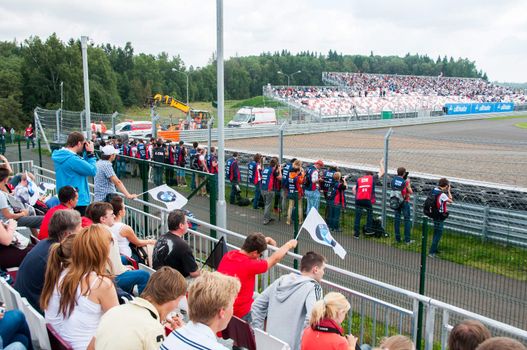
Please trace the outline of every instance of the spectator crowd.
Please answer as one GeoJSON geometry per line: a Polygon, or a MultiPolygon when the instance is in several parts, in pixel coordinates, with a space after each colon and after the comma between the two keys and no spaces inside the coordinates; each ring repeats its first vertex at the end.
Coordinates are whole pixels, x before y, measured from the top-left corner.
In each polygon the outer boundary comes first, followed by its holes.
{"type": "MultiPolygon", "coordinates": [[[[294,349],[372,349],[368,344],[358,344],[358,338],[345,332],[343,324],[351,312],[351,305],[344,295],[334,292],[324,294],[321,284],[325,273],[326,258],[317,252],[306,252],[301,259],[299,273],[294,272],[281,276],[265,289],[255,294],[255,285],[260,275],[269,271],[297,246],[297,241],[292,239],[279,246],[273,238],[258,232],[247,234],[241,249],[226,251],[214,272],[199,266],[194,250],[185,238],[189,225],[184,210],[178,209],[170,212],[167,219],[168,231],[155,240],[139,239],[145,232],[136,232],[127,223],[123,196],[133,200],[137,196],[128,192],[120,178],[131,170],[119,155],[128,155],[153,160],[151,173],[155,182],[186,186],[185,173],[175,169],[156,168],[156,163],[185,165],[187,152],[185,144],[169,144],[157,139],[151,144],[118,141],[100,145],[101,158],[97,160],[95,146],[80,133],[69,134],[65,147],[52,153],[56,174],[57,203],[46,202],[40,215],[28,212],[31,205],[23,201],[25,190],[16,188],[27,186],[27,174],[14,174],[7,159],[1,155],[0,179],[0,268],[4,270],[16,268],[14,287],[72,349],[228,349],[217,337],[223,330],[237,334],[232,349],[241,348],[240,327],[250,325],[280,339],[294,349]],[[138,269],[139,264],[149,265],[141,250],[148,245],[152,247],[152,269],[138,269]],[[90,200],[88,177],[95,177],[95,201],[90,200]],[[117,172],[112,169],[111,162],[116,162],[117,172]],[[268,246],[276,246],[268,256],[268,246]],[[19,226],[31,228],[28,233],[19,226]]],[[[254,208],[258,208],[260,195],[264,203],[263,225],[272,224],[272,209],[287,205],[287,222],[304,220],[302,198],[307,198],[306,210],[319,209],[322,196],[328,204],[325,215],[330,229],[338,232],[341,208],[345,205],[344,192],[348,186],[347,179],[335,168],[325,169],[322,159],[306,167],[297,159],[282,165],[273,157],[267,165],[258,153],[248,165],[249,180],[255,187],[254,208]]],[[[480,322],[464,321],[451,330],[449,349],[526,349],[519,342],[508,338],[491,338],[489,331],[480,322]]],[[[365,235],[373,230],[372,205],[375,201],[375,184],[385,175],[381,160],[379,173],[367,172],[356,180],[353,191],[357,208],[355,215],[355,237],[359,238],[362,212],[366,211],[365,235]]],[[[30,329],[21,310],[11,310],[0,314],[0,338],[5,349],[33,349],[30,329]]],[[[406,227],[409,216],[405,207],[412,192],[406,169],[400,168],[392,180],[392,190],[400,202],[395,209],[405,221],[404,240],[411,243],[406,227]]],[[[436,202],[434,224],[441,230],[448,203],[453,201],[448,180],[442,178],[430,195],[436,202]]],[[[217,166],[213,148],[209,154],[196,143],[189,152],[190,164],[202,171],[217,175],[217,166]]],[[[236,153],[228,161],[225,177],[232,184],[231,203],[239,203],[240,169],[236,153]]],[[[415,346],[408,337],[397,335],[381,340],[380,349],[414,350],[415,346]]],[[[196,174],[189,185],[199,187],[203,179],[196,174]]],[[[430,254],[436,254],[440,237],[439,230],[436,244],[430,254]]]]}
{"type": "Polygon", "coordinates": [[[508,102],[519,104],[527,104],[527,95],[522,91],[494,84],[479,78],[468,78],[419,76],[334,72],[323,72],[323,80],[333,86],[277,87],[268,87],[268,93],[274,97],[301,108],[307,109],[321,116],[342,116],[358,114],[377,114],[384,110],[389,110],[396,112],[427,110],[439,111],[448,103],[508,102]]]}

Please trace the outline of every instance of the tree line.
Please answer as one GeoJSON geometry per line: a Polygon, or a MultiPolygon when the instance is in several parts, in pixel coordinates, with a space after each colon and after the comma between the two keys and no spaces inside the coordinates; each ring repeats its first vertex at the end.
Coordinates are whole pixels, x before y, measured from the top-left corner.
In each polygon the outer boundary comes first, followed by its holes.
{"type": "MultiPolygon", "coordinates": [[[[234,57],[225,61],[225,99],[245,99],[262,94],[262,87],[267,84],[278,85],[287,85],[287,77],[278,71],[289,74],[302,71],[291,78],[290,85],[322,85],[322,71],[335,71],[418,75],[472,77],[487,79],[486,74],[476,68],[475,62],[465,58],[439,57],[435,60],[425,55],[388,56],[370,55],[344,55],[332,50],[325,54],[308,51],[294,54],[284,50],[280,52],[267,52],[256,56],[234,57]]],[[[170,57],[165,51],[156,55],[140,53],[135,53],[131,43],[127,42],[123,48],[108,44],[90,45],[88,49],[91,107],[93,112],[110,113],[134,106],[143,106],[146,99],[156,93],[167,94],[186,102],[186,76],[180,72],[187,72],[189,79],[189,101],[214,101],[216,97],[216,74],[215,57],[211,57],[207,65],[200,68],[186,65],[179,56],[170,57]]],[[[64,110],[80,110],[84,109],[82,60],[80,40],[71,39],[67,42],[62,41],[54,34],[43,40],[35,36],[20,43],[13,41],[0,41],[0,119],[3,126],[19,128],[32,120],[32,110],[38,106],[50,109],[60,109],[60,85],[63,81],[64,110]]]]}

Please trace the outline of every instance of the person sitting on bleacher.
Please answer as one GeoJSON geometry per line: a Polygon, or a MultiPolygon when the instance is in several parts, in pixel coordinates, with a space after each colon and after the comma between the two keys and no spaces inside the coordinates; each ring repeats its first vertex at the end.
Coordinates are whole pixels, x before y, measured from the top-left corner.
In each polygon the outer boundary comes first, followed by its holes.
{"type": "Polygon", "coordinates": [[[41,298],[41,307],[45,312],[45,318],[74,350],[86,349],[93,337],[103,314],[111,308],[118,305],[117,293],[110,276],[107,272],[107,262],[109,258],[109,244],[112,239],[110,232],[102,225],[95,224],[81,230],[74,239],[71,255],[71,263],[64,271],[60,265],[48,263],[44,287],[41,298]]]}
{"type": "Polygon", "coordinates": [[[169,314],[178,306],[180,299],[184,297],[187,288],[187,284],[183,276],[176,270],[169,267],[162,267],[151,275],[148,283],[140,297],[134,299],[126,304],[113,308],[103,315],[95,336],[95,350],[115,349],[128,350],[143,350],[158,349],[165,338],[165,330],[162,324],[169,323],[171,329],[176,329],[182,326],[182,322],[179,317],[173,317],[169,314]],[[114,326],[118,324],[122,324],[119,328],[114,326]],[[126,324],[121,323],[126,319],[126,324]]]}
{"type": "Polygon", "coordinates": [[[227,350],[226,347],[218,343],[216,336],[217,333],[225,329],[229,323],[233,315],[233,307],[234,301],[240,289],[240,283],[238,279],[233,277],[227,276],[217,272],[205,272],[191,284],[188,294],[189,314],[190,321],[184,326],[171,332],[161,346],[162,350],[193,350],[198,349],[227,350]]]}
{"type": "Polygon", "coordinates": [[[152,263],[154,270],[164,266],[169,266],[179,271],[185,278],[190,277],[194,278],[199,276],[200,272],[194,256],[190,247],[183,237],[187,232],[188,228],[188,224],[187,219],[183,210],[177,209],[169,213],[167,222],[169,231],[158,238],[154,247],[152,263]]]}
{"type": "Polygon", "coordinates": [[[10,310],[5,312],[0,312],[0,348],[6,350],[26,350],[24,349],[32,350],[33,348],[31,340],[31,336],[29,327],[24,315],[20,310],[10,310]]]}
{"type": "Polygon", "coordinates": [[[350,304],[341,293],[329,292],[323,299],[316,302],[311,313],[310,326],[304,330],[301,343],[301,350],[315,350],[324,349],[347,350],[352,350],[356,349],[358,339],[351,334],[345,335],[341,324],[346,318],[351,307],[350,304]]]}
{"type": "MultiPolygon", "coordinates": [[[[140,270],[131,270],[132,266],[125,267],[122,262],[117,244],[112,238],[110,242],[110,252],[109,257],[111,264],[111,270],[115,276],[115,282],[120,288],[130,294],[133,292],[134,286],[137,286],[138,293],[141,294],[147,283],[150,276],[148,272],[140,270]]],[[[90,205],[89,215],[94,224],[103,224],[110,234],[111,235],[109,228],[114,225],[115,216],[113,212],[113,208],[111,204],[106,202],[95,202],[90,205]]]]}
{"type": "Polygon", "coordinates": [[[60,204],[48,210],[44,216],[40,229],[38,236],[38,239],[43,240],[48,238],[49,226],[50,221],[55,212],[61,210],[72,210],[76,207],[78,199],[78,194],[76,190],[71,186],[64,186],[59,190],[58,195],[59,200],[60,204]]]}
{"type": "Polygon", "coordinates": [[[6,269],[20,266],[24,258],[29,252],[33,247],[33,245],[29,245],[24,249],[20,249],[12,244],[15,238],[16,233],[17,223],[15,220],[10,220],[5,223],[0,220],[0,269],[6,269]]]}
{"type": "Polygon", "coordinates": [[[0,187],[4,188],[0,192],[0,221],[3,221],[11,219],[16,220],[19,226],[24,226],[30,228],[34,236],[38,236],[38,230],[40,227],[44,216],[31,216],[27,208],[15,207],[12,205],[9,197],[10,195],[3,190],[6,188],[9,175],[9,170],[3,166],[0,170],[0,187]]]}
{"type": "Polygon", "coordinates": [[[299,350],[303,329],[308,326],[311,313],[314,304],[324,296],[320,283],[323,277],[325,269],[325,258],[321,255],[312,251],[305,254],[301,259],[300,268],[301,274],[293,273],[284,275],[275,281],[258,296],[251,307],[252,326],[266,331],[270,334],[289,344],[292,350],[299,350]],[[288,317],[284,318],[285,313],[288,317]]]}
{"type": "Polygon", "coordinates": [[[145,262],[136,254],[132,251],[131,246],[132,245],[136,247],[143,247],[147,245],[153,245],[157,242],[154,240],[149,240],[139,239],[132,228],[128,225],[122,222],[126,213],[125,205],[122,196],[114,195],[110,202],[112,206],[115,217],[114,223],[110,228],[114,240],[117,244],[119,249],[119,253],[123,256],[134,259],[136,261],[144,264],[145,262]]]}
{"type": "Polygon", "coordinates": [[[44,284],[45,275],[50,249],[53,244],[58,243],[71,234],[79,232],[81,228],[81,218],[79,212],[72,210],[62,210],[55,213],[49,222],[49,237],[39,242],[26,256],[22,262],[17,273],[15,284],[15,288],[35,309],[41,313],[39,301],[44,284]]]}

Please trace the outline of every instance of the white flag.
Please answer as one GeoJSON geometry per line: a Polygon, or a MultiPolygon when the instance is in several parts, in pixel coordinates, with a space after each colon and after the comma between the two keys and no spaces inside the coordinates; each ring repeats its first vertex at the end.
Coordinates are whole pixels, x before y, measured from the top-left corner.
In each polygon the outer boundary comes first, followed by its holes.
{"type": "Polygon", "coordinates": [[[303,228],[307,230],[310,234],[313,240],[323,245],[330,246],[338,256],[342,259],[344,259],[347,253],[343,247],[333,238],[327,225],[323,218],[320,215],[314,206],[309,212],[305,220],[298,233],[297,238],[303,228]]]}
{"type": "Polygon", "coordinates": [[[28,190],[30,198],[29,199],[29,203],[31,206],[35,205],[37,201],[40,197],[42,194],[39,187],[37,186],[29,176],[27,172],[25,173],[28,184],[28,190]]]}
{"type": "Polygon", "coordinates": [[[165,184],[154,188],[148,191],[148,192],[154,199],[159,201],[165,204],[168,210],[173,211],[171,210],[180,209],[187,204],[188,200],[184,196],[165,184]]]}

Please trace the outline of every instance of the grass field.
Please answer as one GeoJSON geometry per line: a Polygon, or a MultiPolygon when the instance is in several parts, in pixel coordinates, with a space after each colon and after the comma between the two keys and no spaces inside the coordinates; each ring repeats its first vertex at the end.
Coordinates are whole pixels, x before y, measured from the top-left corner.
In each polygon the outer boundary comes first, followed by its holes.
{"type": "Polygon", "coordinates": [[[521,122],[523,123],[519,123],[515,124],[515,128],[516,127],[524,129],[527,129],[527,122],[521,122]]]}
{"type": "Polygon", "coordinates": [[[506,120],[511,119],[526,118],[527,116],[527,115],[523,115],[519,116],[506,116],[500,117],[502,116],[490,118],[486,119],[488,120],[506,120]]]}

